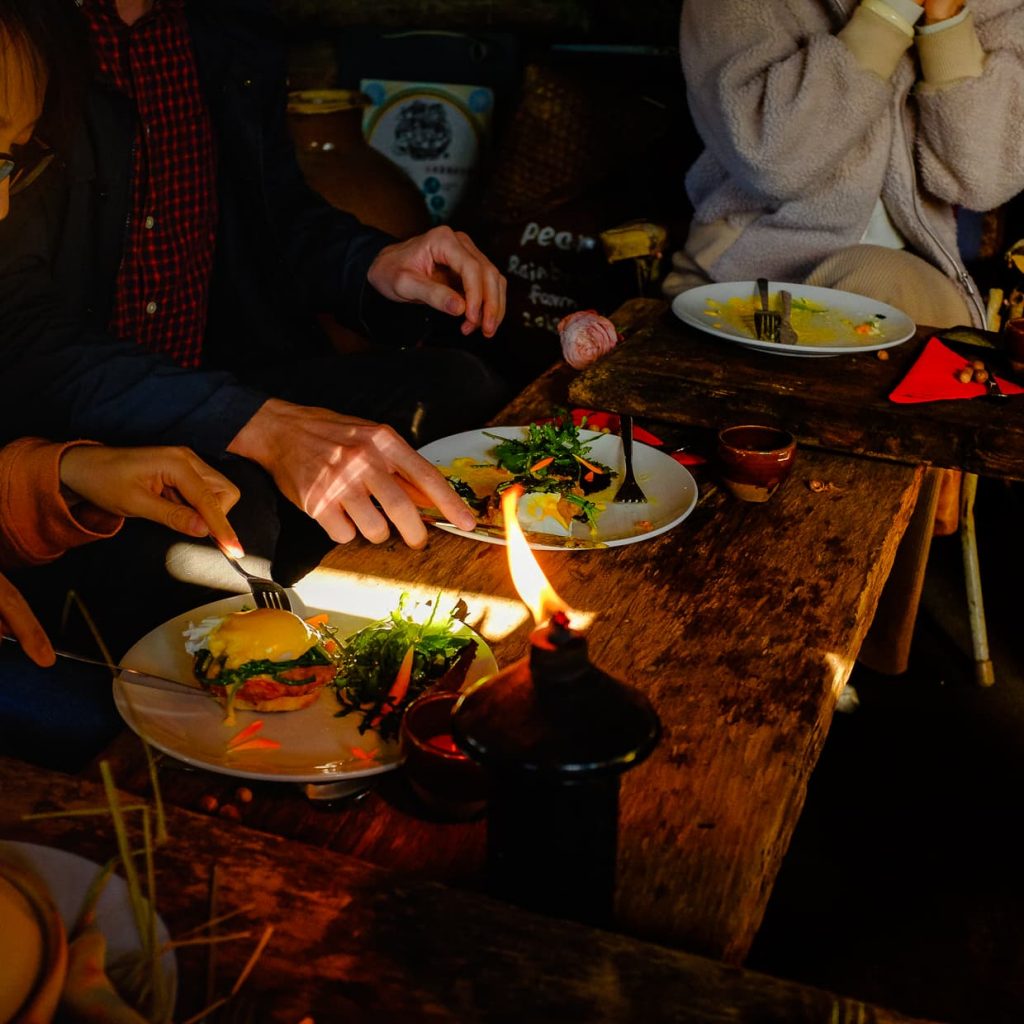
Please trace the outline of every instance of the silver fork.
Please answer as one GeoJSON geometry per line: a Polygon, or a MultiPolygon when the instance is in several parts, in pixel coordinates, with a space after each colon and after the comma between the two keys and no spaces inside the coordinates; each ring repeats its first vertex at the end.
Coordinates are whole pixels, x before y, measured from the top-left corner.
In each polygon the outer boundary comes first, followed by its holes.
{"type": "Polygon", "coordinates": [[[636,480],[633,468],[633,416],[622,414],[620,418],[620,431],[623,448],[625,467],[623,480],[613,500],[616,503],[645,503],[649,500],[636,480]]]}
{"type": "Polygon", "coordinates": [[[232,566],[247,582],[258,607],[281,609],[287,611],[291,610],[290,602],[284,587],[270,579],[258,576],[247,571],[238,560],[223,547],[218,544],[218,548],[226,559],[232,566]]]}
{"type": "Polygon", "coordinates": [[[778,339],[781,343],[794,345],[799,343],[798,336],[790,321],[792,295],[786,290],[780,290],[781,315],[778,328],[778,339]]]}
{"type": "Polygon", "coordinates": [[[777,311],[772,311],[769,307],[768,281],[764,278],[758,278],[756,282],[760,298],[761,309],[754,309],[754,317],[755,333],[758,340],[779,341],[779,328],[781,317],[777,311]]]}

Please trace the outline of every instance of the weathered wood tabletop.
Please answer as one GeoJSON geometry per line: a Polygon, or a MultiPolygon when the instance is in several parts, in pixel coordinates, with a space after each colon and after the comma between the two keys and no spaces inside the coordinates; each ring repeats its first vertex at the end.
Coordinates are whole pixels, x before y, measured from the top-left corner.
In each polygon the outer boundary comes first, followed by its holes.
{"type": "MultiPolygon", "coordinates": [[[[997,402],[983,399],[902,405],[887,399],[935,331],[924,326],[910,342],[887,350],[885,361],[870,352],[832,358],[788,358],[757,352],[717,338],[684,323],[661,300],[639,299],[626,303],[617,316],[624,339],[613,352],[587,369],[572,382],[569,395],[579,404],[677,423],[722,428],[739,413],[756,422],[780,424],[795,434],[801,444],[885,459],[967,470],[981,475],[1024,480],[1024,397],[997,402]]],[[[999,353],[982,354],[985,359],[999,359],[999,353]]]]}
{"type": "MultiPolygon", "coordinates": [[[[537,553],[555,589],[574,607],[598,613],[589,635],[591,657],[600,668],[643,689],[661,715],[665,734],[651,759],[623,777],[616,924],[621,932],[738,963],[749,948],[804,801],[806,785],[822,748],[838,694],[848,677],[917,494],[921,472],[904,465],[802,450],[793,474],[767,505],[740,504],[702,476],[699,506],[678,528],[647,542],[611,549],[537,553]],[[826,481],[831,489],[812,492],[810,480],[826,481]]],[[[246,824],[394,868],[406,877],[430,878],[473,888],[481,883],[484,823],[439,823],[416,806],[399,771],[387,774],[365,799],[328,808],[308,802],[297,786],[258,784],[242,811],[246,824]]],[[[331,586],[432,596],[440,589],[465,598],[475,624],[503,666],[525,655],[530,622],[512,587],[503,547],[437,532],[424,551],[412,551],[396,540],[379,546],[358,542],[334,550],[311,582],[331,586]]],[[[205,772],[166,770],[164,792],[173,803],[194,808],[205,795],[229,802],[239,781],[205,772]]],[[[505,423],[527,423],[564,397],[569,372],[564,366],[544,376],[499,417],[505,423]]],[[[136,792],[145,792],[148,778],[136,743],[126,736],[109,751],[119,783],[136,792]]]]}
{"type": "MultiPolygon", "coordinates": [[[[209,920],[211,874],[217,865],[217,914],[249,906],[245,914],[220,927],[222,933],[248,929],[251,936],[217,945],[212,973],[208,946],[181,947],[177,950],[179,986],[175,1020],[185,1020],[231,990],[265,927],[274,926],[272,936],[240,993],[250,1012],[228,1018],[291,1024],[308,1017],[318,1022],[373,1021],[378,1024],[505,1022],[674,1022],[678,1024],[763,1024],[767,1021],[813,1024],[914,1024],[909,1017],[863,1003],[576,924],[544,920],[489,899],[427,883],[411,883],[365,862],[171,808],[168,815],[169,841],[156,850],[156,906],[174,940],[209,920]]],[[[0,837],[54,845],[102,864],[117,851],[109,816],[22,821],[25,814],[108,805],[100,786],[0,758],[0,837]]]]}

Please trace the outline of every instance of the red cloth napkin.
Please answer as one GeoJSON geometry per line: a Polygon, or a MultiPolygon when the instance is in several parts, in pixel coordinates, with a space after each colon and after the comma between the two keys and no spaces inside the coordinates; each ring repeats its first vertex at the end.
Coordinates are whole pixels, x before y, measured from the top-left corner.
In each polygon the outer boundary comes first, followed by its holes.
{"type": "MultiPolygon", "coordinates": [[[[971,359],[960,355],[949,348],[936,337],[932,337],[900,383],[889,395],[890,400],[899,403],[915,403],[942,400],[971,399],[986,394],[986,385],[979,383],[963,383],[957,379],[957,373],[970,365],[971,359]]],[[[997,375],[996,379],[1006,395],[1024,394],[1024,388],[997,375]]],[[[980,352],[975,358],[985,358],[980,352]]]]}
{"type": "MultiPolygon", "coordinates": [[[[585,409],[573,409],[571,414],[575,425],[579,427],[583,418],[587,418],[587,427],[596,430],[606,430],[612,433],[619,433],[621,424],[619,415],[607,412],[585,409]]],[[[678,451],[669,453],[670,457],[684,466],[705,464],[706,459],[694,453],[678,451]]],[[[634,439],[643,443],[658,447],[664,444],[663,440],[634,423],[634,439]]]]}
{"type": "MultiPolygon", "coordinates": [[[[578,408],[572,410],[573,424],[579,428],[584,417],[588,420],[585,426],[589,429],[619,434],[621,424],[619,415],[608,412],[578,408]]],[[[663,446],[663,440],[638,425],[634,424],[633,436],[635,440],[654,446],[663,446]]]]}

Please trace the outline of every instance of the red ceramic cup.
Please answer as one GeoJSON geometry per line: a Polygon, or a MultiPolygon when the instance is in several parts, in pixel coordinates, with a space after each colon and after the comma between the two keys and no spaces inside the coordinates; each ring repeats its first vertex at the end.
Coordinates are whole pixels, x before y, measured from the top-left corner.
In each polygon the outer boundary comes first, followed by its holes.
{"type": "Polygon", "coordinates": [[[453,691],[427,692],[412,702],[404,713],[400,729],[400,747],[405,760],[405,771],[413,789],[426,806],[446,816],[463,819],[473,817],[483,811],[486,801],[486,775],[483,768],[457,747],[452,738],[451,713],[461,694],[453,691]]]}
{"type": "Polygon", "coordinates": [[[789,474],[795,457],[796,441],[791,433],[777,428],[755,425],[739,425],[723,429],[718,436],[717,455],[721,479],[734,496],[741,500],[751,502],[766,502],[789,474]]]}

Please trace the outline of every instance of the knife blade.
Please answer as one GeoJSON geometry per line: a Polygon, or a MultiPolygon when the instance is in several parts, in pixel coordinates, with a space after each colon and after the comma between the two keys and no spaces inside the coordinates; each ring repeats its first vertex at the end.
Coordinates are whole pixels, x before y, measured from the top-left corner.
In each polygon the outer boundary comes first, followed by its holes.
{"type": "MultiPolygon", "coordinates": [[[[213,699],[206,691],[194,686],[160,675],[119,665],[112,665],[105,661],[60,648],[54,648],[55,654],[61,658],[107,669],[123,681],[151,689],[191,696],[197,696],[213,699]]],[[[0,637],[5,640],[19,644],[17,638],[4,632],[0,637]]]]}
{"type": "MultiPolygon", "coordinates": [[[[606,543],[599,541],[591,541],[541,532],[523,530],[527,543],[572,549],[594,549],[607,547],[606,543]]],[[[471,531],[462,530],[441,516],[420,508],[419,512],[421,519],[428,524],[447,527],[461,535],[473,534],[492,537],[505,541],[506,535],[503,527],[483,525],[478,525],[471,531]]]]}

